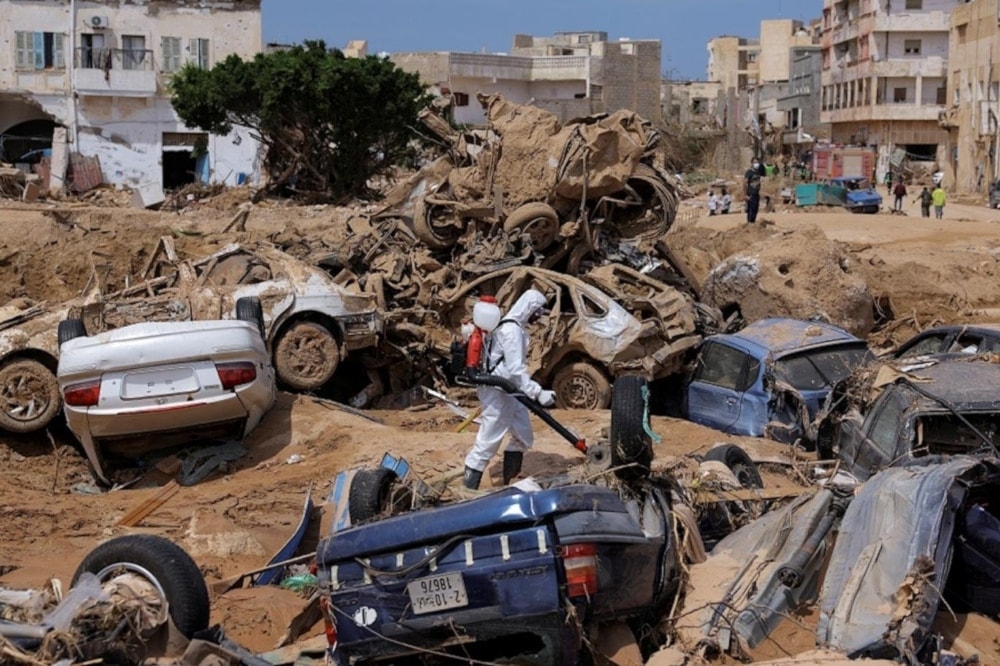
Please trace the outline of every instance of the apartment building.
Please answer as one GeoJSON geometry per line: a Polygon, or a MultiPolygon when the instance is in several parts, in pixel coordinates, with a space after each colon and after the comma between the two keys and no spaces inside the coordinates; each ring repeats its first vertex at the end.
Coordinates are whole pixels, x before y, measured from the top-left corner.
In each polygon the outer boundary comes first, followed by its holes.
{"type": "Polygon", "coordinates": [[[0,159],[18,162],[28,150],[51,151],[54,186],[58,189],[68,153],[98,157],[105,182],[134,186],[151,182],[172,188],[197,179],[231,184],[254,175],[259,144],[247,132],[236,128],[229,136],[215,136],[185,127],[172,109],[168,90],[169,78],[187,62],[207,69],[232,53],[250,59],[263,48],[260,0],[164,0],[153,3],[126,3],[113,0],[0,0],[0,15],[5,17],[0,33],[0,159]]]}
{"type": "Polygon", "coordinates": [[[824,0],[822,24],[822,121],[831,125],[832,140],[839,143],[878,146],[877,177],[882,179],[887,171],[905,160],[943,168],[948,161],[947,134],[937,120],[945,108],[950,22],[950,12],[962,4],[963,0],[824,0]]]}
{"type": "Polygon", "coordinates": [[[516,103],[531,103],[555,114],[562,121],[589,114],[628,109],[651,121],[660,121],[661,46],[659,40],[609,39],[606,32],[560,32],[548,38],[516,34],[510,54],[490,54],[447,52],[394,54],[389,57],[401,69],[415,73],[438,94],[450,94],[453,99],[453,118],[455,122],[473,125],[485,124],[485,114],[475,99],[477,93],[500,93],[516,103]]]}
{"type": "Polygon", "coordinates": [[[718,127],[717,114],[722,90],[720,82],[706,81],[684,81],[664,80],[661,85],[661,98],[664,118],[677,122],[706,129],[718,127]]]}
{"type": "Polygon", "coordinates": [[[1000,177],[1000,0],[973,0],[954,9],[951,15],[951,32],[948,65],[950,71],[946,112],[942,117],[942,124],[949,133],[950,143],[948,168],[954,173],[956,189],[963,192],[987,191],[990,184],[1000,177]]]}
{"type": "Polygon", "coordinates": [[[782,114],[783,133],[782,142],[785,145],[806,144],[822,138],[828,138],[829,129],[820,122],[821,114],[820,95],[822,83],[822,51],[820,45],[794,46],[791,51],[788,85],[783,94],[779,95],[776,104],[778,112],[782,114]]]}
{"type": "Polygon", "coordinates": [[[713,38],[707,44],[708,57],[707,80],[721,83],[722,91],[727,91],[732,88],[739,92],[757,84],[759,72],[758,60],[760,53],[760,40],[725,35],[713,38]]]}

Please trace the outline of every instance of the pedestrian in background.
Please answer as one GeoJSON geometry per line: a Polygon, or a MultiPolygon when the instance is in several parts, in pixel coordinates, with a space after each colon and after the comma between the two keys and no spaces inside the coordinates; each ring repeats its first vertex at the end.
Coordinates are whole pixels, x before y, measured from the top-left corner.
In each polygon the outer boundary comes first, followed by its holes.
{"type": "Polygon", "coordinates": [[[946,194],[941,184],[937,184],[932,194],[932,201],[935,211],[935,217],[938,219],[943,219],[943,212],[946,201],[946,194]]]}
{"type": "Polygon", "coordinates": [[[722,188],[721,192],[720,205],[720,213],[724,215],[729,213],[731,208],[732,202],[732,196],[727,192],[726,188],[722,188]]]}
{"type": "Polygon", "coordinates": [[[894,210],[898,212],[903,212],[903,200],[907,193],[906,187],[904,181],[900,179],[892,190],[895,198],[894,205],[894,210]]]}
{"type": "Polygon", "coordinates": [[[921,217],[926,218],[930,218],[930,211],[933,201],[932,193],[925,184],[916,201],[919,200],[921,209],[921,217]]]}
{"type": "Polygon", "coordinates": [[[713,188],[710,194],[708,205],[709,215],[713,216],[717,214],[719,206],[719,199],[716,193],[713,188]]]}

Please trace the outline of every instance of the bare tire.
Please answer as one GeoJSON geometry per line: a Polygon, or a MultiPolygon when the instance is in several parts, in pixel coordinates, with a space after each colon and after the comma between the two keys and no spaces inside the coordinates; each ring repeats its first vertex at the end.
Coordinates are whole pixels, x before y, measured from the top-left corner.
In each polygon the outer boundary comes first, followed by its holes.
{"type": "Polygon", "coordinates": [[[395,472],[382,466],[376,469],[362,469],[357,471],[352,479],[348,499],[349,514],[352,524],[359,524],[373,520],[385,514],[390,505],[392,484],[396,481],[397,476],[395,472]]]}
{"type": "Polygon", "coordinates": [[[340,350],[339,345],[333,333],[323,325],[312,321],[299,321],[292,324],[282,333],[275,347],[274,356],[274,364],[277,377],[286,386],[294,390],[307,391],[319,389],[331,379],[340,362],[340,350]]]}
{"type": "Polygon", "coordinates": [[[608,408],[611,402],[611,386],[609,380],[602,371],[587,361],[580,361],[566,365],[556,372],[553,383],[553,388],[556,394],[557,406],[561,408],[592,410],[608,408]]]}
{"type": "Polygon", "coordinates": [[[418,200],[414,206],[413,229],[414,233],[427,247],[437,250],[449,249],[455,245],[460,234],[457,228],[452,226],[442,227],[434,225],[434,206],[429,206],[422,200],[418,200]]]}
{"type": "Polygon", "coordinates": [[[525,233],[531,238],[533,249],[537,251],[545,250],[554,242],[559,226],[558,215],[552,207],[542,202],[532,202],[521,205],[509,214],[504,223],[504,231],[508,233],[514,232],[525,233]]]}
{"type": "Polygon", "coordinates": [[[612,392],[610,431],[611,461],[618,477],[628,480],[632,480],[648,476],[653,456],[651,430],[648,423],[648,388],[646,380],[640,376],[626,376],[616,378],[612,392]]]}
{"type": "Polygon", "coordinates": [[[117,537],[100,545],[85,557],[73,576],[73,585],[86,572],[92,573],[103,582],[122,574],[135,576],[153,588],[168,605],[171,619],[184,636],[188,637],[207,628],[209,621],[209,598],[204,579],[196,564],[182,548],[165,538],[147,534],[137,534],[117,537]]]}
{"type": "Polygon", "coordinates": [[[85,337],[87,334],[83,321],[79,319],[74,319],[70,318],[59,322],[57,330],[57,334],[58,344],[60,348],[67,341],[80,337],[85,337]]]}
{"type": "Polygon", "coordinates": [[[723,444],[710,450],[705,454],[704,459],[722,462],[731,470],[743,488],[763,488],[763,481],[755,464],[743,449],[733,444],[723,444]]]}
{"type": "Polygon", "coordinates": [[[56,377],[45,365],[35,359],[18,359],[9,362],[0,369],[0,428],[15,433],[27,433],[36,431],[46,427],[58,412],[61,406],[61,397],[56,377]]]}
{"type": "Polygon", "coordinates": [[[267,340],[264,324],[263,310],[261,300],[256,296],[240,297],[236,302],[235,307],[235,313],[238,320],[247,322],[256,326],[263,340],[267,340]]]}

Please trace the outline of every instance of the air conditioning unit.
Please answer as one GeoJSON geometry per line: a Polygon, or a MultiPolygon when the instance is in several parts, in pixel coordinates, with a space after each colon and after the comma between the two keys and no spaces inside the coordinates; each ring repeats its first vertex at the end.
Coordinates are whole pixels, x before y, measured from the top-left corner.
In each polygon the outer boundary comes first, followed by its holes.
{"type": "Polygon", "coordinates": [[[90,19],[90,27],[97,29],[106,29],[110,26],[109,20],[107,16],[91,16],[90,19]]]}

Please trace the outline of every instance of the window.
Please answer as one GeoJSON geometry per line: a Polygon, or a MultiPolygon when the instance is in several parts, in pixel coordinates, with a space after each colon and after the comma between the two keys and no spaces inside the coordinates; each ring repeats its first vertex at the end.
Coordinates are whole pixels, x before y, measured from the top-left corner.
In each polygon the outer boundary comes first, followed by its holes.
{"type": "Polygon", "coordinates": [[[137,70],[146,69],[148,65],[145,37],[134,35],[122,35],[122,68],[128,70],[137,70]]]}
{"type": "Polygon", "coordinates": [[[893,101],[897,103],[906,102],[907,100],[907,89],[904,87],[898,87],[893,89],[893,101]]]}
{"type": "Polygon", "coordinates": [[[910,10],[922,10],[922,0],[906,0],[905,5],[905,9],[910,10]]]}
{"type": "Polygon", "coordinates": [[[947,102],[947,95],[946,88],[943,86],[936,88],[936,99],[935,103],[939,105],[945,105],[947,102]]]}
{"type": "Polygon", "coordinates": [[[160,63],[162,72],[177,72],[181,67],[182,62],[181,43],[181,38],[177,37],[161,37],[161,58],[160,63]]]}
{"type": "Polygon", "coordinates": [[[600,304],[589,295],[581,292],[579,295],[580,297],[581,311],[585,316],[599,318],[605,317],[608,312],[606,307],[600,304]]]}
{"type": "Polygon", "coordinates": [[[909,39],[904,41],[904,53],[910,55],[919,55],[921,52],[921,40],[917,39],[909,39]]]}
{"type": "Polygon", "coordinates": [[[866,347],[856,345],[832,349],[808,351],[781,358],[775,363],[774,374],[776,379],[801,391],[812,391],[835,386],[845,379],[868,359],[869,353],[866,347]]]}
{"type": "MultiPolygon", "coordinates": [[[[701,355],[693,380],[698,381],[734,390],[744,390],[742,385],[747,383],[743,376],[745,363],[748,355],[738,350],[719,343],[709,343],[701,355]]],[[[756,366],[759,370],[759,360],[756,366]]]]}
{"type": "Polygon", "coordinates": [[[465,107],[469,105],[469,94],[460,92],[454,92],[453,97],[454,103],[456,107],[465,107]]]}
{"type": "Polygon", "coordinates": [[[189,49],[191,61],[197,67],[203,69],[210,69],[209,50],[209,39],[197,38],[189,40],[189,49]]]}
{"type": "Polygon", "coordinates": [[[16,31],[15,36],[15,69],[24,70],[65,69],[64,38],[63,33],[16,31]]]}
{"type": "Polygon", "coordinates": [[[890,458],[894,455],[902,419],[904,403],[899,398],[895,392],[888,392],[880,405],[877,403],[873,408],[874,420],[866,428],[869,439],[882,454],[890,458]]]}

